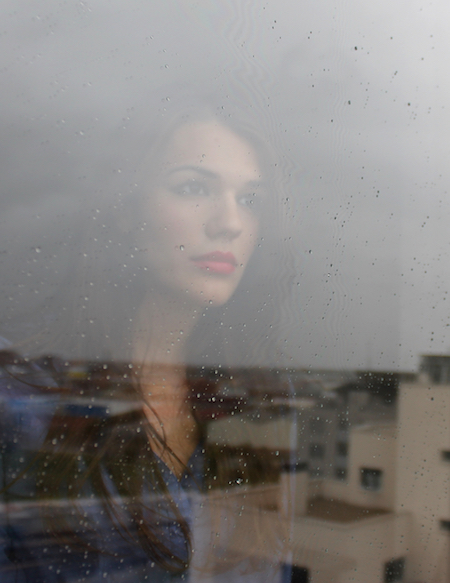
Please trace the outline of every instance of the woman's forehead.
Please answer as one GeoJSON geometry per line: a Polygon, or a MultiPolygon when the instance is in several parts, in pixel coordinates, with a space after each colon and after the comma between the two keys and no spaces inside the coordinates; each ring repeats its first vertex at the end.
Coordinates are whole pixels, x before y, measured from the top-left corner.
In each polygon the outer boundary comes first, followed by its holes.
{"type": "Polygon", "coordinates": [[[248,141],[233,130],[217,121],[196,122],[188,123],[176,129],[168,143],[162,158],[162,171],[169,171],[178,166],[192,166],[208,169],[219,174],[235,174],[246,180],[259,180],[261,173],[259,162],[255,149],[248,141]]]}

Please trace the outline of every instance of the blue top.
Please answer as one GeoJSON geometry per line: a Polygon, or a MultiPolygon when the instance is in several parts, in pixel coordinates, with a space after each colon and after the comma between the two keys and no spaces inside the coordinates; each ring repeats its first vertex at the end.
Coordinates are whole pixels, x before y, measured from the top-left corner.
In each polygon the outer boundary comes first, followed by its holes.
{"type": "MultiPolygon", "coordinates": [[[[204,471],[204,449],[199,445],[188,462],[188,471],[178,480],[162,461],[158,461],[168,491],[191,530],[193,554],[190,568],[184,574],[171,574],[151,560],[141,547],[127,538],[118,522],[108,515],[100,501],[87,489],[84,497],[79,500],[79,513],[74,513],[72,506],[67,506],[72,524],[89,525],[96,544],[103,552],[75,549],[50,535],[42,519],[40,504],[35,498],[35,477],[30,470],[9,489],[0,495],[0,582],[5,583],[68,583],[85,581],[93,583],[198,581],[215,583],[236,582],[245,583],[290,581],[290,569],[282,566],[276,550],[273,557],[236,559],[224,570],[215,564],[205,569],[210,554],[216,556],[221,554],[214,540],[231,541],[234,535],[234,521],[240,509],[235,505],[225,505],[220,511],[219,522],[208,504],[208,497],[202,491],[204,471]]],[[[50,422],[55,412],[62,404],[59,394],[45,393],[19,381],[17,377],[8,375],[0,368],[0,426],[1,448],[0,482],[1,488],[10,483],[26,468],[44,442],[50,422]]],[[[186,553],[184,538],[176,519],[164,498],[147,489],[143,493],[147,511],[160,522],[163,536],[178,557],[186,553]]],[[[110,494],[117,500],[123,524],[129,516],[125,501],[121,499],[112,481],[104,472],[103,476],[110,494]]],[[[43,373],[36,366],[30,373],[38,375],[42,385],[43,373]]],[[[78,417],[80,405],[68,405],[78,417]]],[[[66,502],[61,500],[48,502],[64,506],[66,502]]],[[[50,377],[43,384],[56,386],[50,377]]]]}

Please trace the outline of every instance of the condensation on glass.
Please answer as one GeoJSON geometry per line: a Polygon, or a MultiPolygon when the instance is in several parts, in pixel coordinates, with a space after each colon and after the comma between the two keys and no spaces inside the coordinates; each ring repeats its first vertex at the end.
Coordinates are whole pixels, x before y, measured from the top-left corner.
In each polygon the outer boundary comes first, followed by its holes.
{"type": "Polygon", "coordinates": [[[0,222],[0,578],[1,582],[164,581],[315,583],[449,581],[450,507],[447,492],[450,452],[447,427],[450,368],[447,303],[448,86],[443,65],[448,62],[447,5],[401,7],[388,2],[339,5],[327,0],[300,5],[292,0],[243,3],[181,0],[67,4],[6,0],[1,7],[0,72],[3,87],[0,222]]]}

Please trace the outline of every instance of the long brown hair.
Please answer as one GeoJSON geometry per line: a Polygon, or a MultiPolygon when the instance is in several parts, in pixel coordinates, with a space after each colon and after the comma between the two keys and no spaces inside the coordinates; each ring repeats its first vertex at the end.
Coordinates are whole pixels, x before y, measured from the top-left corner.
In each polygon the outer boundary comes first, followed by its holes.
{"type": "MultiPolygon", "coordinates": [[[[143,413],[141,389],[138,377],[130,384],[137,406],[131,413],[77,419],[79,429],[70,431],[70,421],[61,408],[54,416],[44,443],[35,461],[37,497],[43,502],[44,522],[57,539],[94,552],[108,552],[96,535],[95,525],[87,523],[80,527],[78,517],[82,514],[78,499],[88,494],[97,498],[116,529],[125,540],[141,547],[150,559],[169,571],[182,572],[189,566],[191,554],[191,535],[189,526],[167,486],[159,459],[152,444],[158,443],[172,456],[176,456],[143,413]],[[176,554],[155,514],[155,508],[144,498],[144,483],[166,505],[184,543],[176,554]],[[73,510],[70,514],[54,506],[50,511],[46,501],[65,498],[73,510]]],[[[139,215],[143,153],[147,161],[158,154],[170,140],[177,128],[193,120],[216,119],[244,138],[254,147],[274,194],[269,199],[269,207],[262,210],[263,229],[271,221],[283,223],[282,214],[277,211],[283,198],[280,167],[276,154],[267,144],[269,140],[261,131],[262,119],[257,112],[247,110],[245,117],[236,105],[201,105],[206,101],[191,98],[192,107],[170,113],[168,104],[159,107],[156,124],[150,132],[147,122],[137,132],[129,131],[119,142],[122,159],[113,192],[99,198],[93,227],[85,236],[85,250],[79,271],[81,283],[66,310],[65,325],[59,324],[76,343],[93,347],[93,357],[100,361],[108,351],[122,354],[125,361],[131,354],[133,322],[144,288],[145,278],[139,263],[139,251],[132,242],[142,219],[139,215]],[[122,268],[116,273],[107,270],[111,258],[122,268]],[[115,305],[113,316],[109,307],[115,305]]],[[[206,364],[217,366],[238,360],[239,365],[255,365],[255,352],[263,363],[270,356],[276,360],[277,348],[270,333],[278,324],[277,303],[291,275],[285,261],[287,245],[280,243],[274,228],[265,230],[235,298],[222,308],[206,310],[190,341],[189,362],[200,368],[206,364]],[[266,259],[261,266],[257,258],[263,255],[266,259]]],[[[198,490],[227,487],[231,482],[247,484],[276,480],[276,472],[264,475],[264,452],[257,453],[245,447],[232,451],[204,443],[205,476],[198,484],[198,490]],[[236,470],[229,465],[230,455],[241,461],[238,482],[232,477],[236,470]]],[[[199,418],[200,434],[206,432],[199,418]]],[[[145,172],[151,172],[151,164],[146,164],[145,172]]],[[[139,124],[139,116],[134,113],[135,123],[139,124]]],[[[95,399],[94,385],[90,392],[95,399]]],[[[111,162],[111,168],[120,163],[111,162]]]]}

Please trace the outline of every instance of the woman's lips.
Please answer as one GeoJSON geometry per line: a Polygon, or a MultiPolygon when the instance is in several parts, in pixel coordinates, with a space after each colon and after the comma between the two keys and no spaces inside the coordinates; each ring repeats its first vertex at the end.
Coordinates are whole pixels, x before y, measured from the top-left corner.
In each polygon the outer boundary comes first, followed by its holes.
{"type": "Polygon", "coordinates": [[[233,273],[238,265],[235,257],[231,252],[225,253],[218,251],[192,258],[192,261],[201,269],[214,273],[227,275],[233,273]]]}

